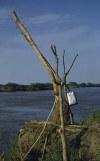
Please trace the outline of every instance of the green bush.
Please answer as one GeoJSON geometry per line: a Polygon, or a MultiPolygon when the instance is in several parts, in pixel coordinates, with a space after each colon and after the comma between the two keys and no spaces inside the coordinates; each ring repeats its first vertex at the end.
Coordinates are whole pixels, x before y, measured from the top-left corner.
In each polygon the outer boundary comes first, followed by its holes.
{"type": "Polygon", "coordinates": [[[61,138],[57,131],[56,130],[58,129],[54,128],[50,128],[49,131],[48,139],[46,148],[44,157],[43,161],[62,161],[62,147],[61,138]]]}
{"type": "Polygon", "coordinates": [[[10,146],[8,152],[7,152],[5,157],[5,161],[20,161],[20,157],[19,153],[20,155],[18,145],[18,140],[16,137],[16,141],[15,139],[12,144],[10,146]]]}
{"type": "Polygon", "coordinates": [[[62,151],[60,139],[56,142],[56,140],[52,140],[51,144],[49,148],[49,150],[45,156],[45,157],[44,161],[62,161],[62,151]]]}
{"type": "Polygon", "coordinates": [[[80,149],[73,147],[71,151],[70,158],[71,161],[79,161],[79,150],[80,149]]]}
{"type": "Polygon", "coordinates": [[[97,112],[90,113],[87,118],[88,119],[85,119],[82,123],[82,124],[91,125],[95,124],[96,123],[100,123],[100,112],[99,111],[95,111],[97,112]]]}

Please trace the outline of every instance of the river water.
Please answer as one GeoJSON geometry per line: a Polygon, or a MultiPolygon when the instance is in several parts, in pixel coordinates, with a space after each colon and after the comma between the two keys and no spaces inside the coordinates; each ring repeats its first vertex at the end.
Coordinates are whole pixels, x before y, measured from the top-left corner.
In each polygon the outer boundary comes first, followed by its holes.
{"type": "MultiPolygon", "coordinates": [[[[4,93],[0,93],[0,153],[7,150],[12,141],[16,136],[17,135],[20,128],[23,127],[24,123],[29,121],[32,120],[45,120],[53,104],[54,99],[52,91],[35,91],[33,92],[13,92],[9,93],[5,92],[4,93]]],[[[77,88],[79,89],[74,89],[76,93],[78,101],[78,104],[74,106],[72,106],[72,110],[74,114],[75,121],[80,121],[86,117],[90,112],[99,111],[100,111],[100,88],[77,88]]]]}

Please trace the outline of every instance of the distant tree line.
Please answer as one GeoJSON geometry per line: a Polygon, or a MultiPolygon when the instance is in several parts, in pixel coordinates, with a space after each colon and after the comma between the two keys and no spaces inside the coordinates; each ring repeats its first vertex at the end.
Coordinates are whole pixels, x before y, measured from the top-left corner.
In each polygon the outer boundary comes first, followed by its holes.
{"type": "Polygon", "coordinates": [[[74,88],[87,87],[100,87],[100,83],[92,83],[90,82],[86,83],[82,83],[70,82],[68,85],[69,87],[74,88]]]}
{"type": "Polygon", "coordinates": [[[4,85],[0,84],[0,92],[5,92],[20,91],[32,91],[47,90],[52,90],[52,84],[50,83],[33,83],[29,85],[24,85],[13,83],[8,83],[4,85]]]}
{"type": "MultiPolygon", "coordinates": [[[[20,91],[32,91],[47,90],[52,90],[53,88],[51,83],[33,83],[29,85],[23,85],[15,83],[9,83],[5,84],[0,84],[0,92],[5,92],[20,91]]],[[[70,83],[66,85],[70,88],[74,88],[87,87],[100,87],[100,86],[99,82],[98,84],[92,83],[82,83],[70,82],[70,83]]]]}

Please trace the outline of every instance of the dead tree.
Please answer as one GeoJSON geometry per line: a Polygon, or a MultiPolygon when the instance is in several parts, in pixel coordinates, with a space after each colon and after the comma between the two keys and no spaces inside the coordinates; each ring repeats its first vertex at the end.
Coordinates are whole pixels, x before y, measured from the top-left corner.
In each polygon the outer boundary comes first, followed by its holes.
{"type": "MultiPolygon", "coordinates": [[[[51,120],[53,122],[59,124],[60,124],[61,129],[60,127],[59,131],[61,136],[62,145],[63,161],[68,161],[68,153],[67,142],[65,136],[65,130],[64,125],[69,122],[70,124],[70,114],[68,111],[66,115],[64,115],[65,110],[64,112],[64,110],[66,105],[67,112],[69,108],[67,103],[65,106],[64,103],[64,98],[63,94],[64,88],[66,85],[66,78],[70,71],[76,59],[77,55],[76,56],[68,71],[66,71],[68,72],[64,71],[64,75],[62,79],[60,75],[59,74],[59,59],[57,54],[57,50],[55,45],[51,45],[51,49],[55,59],[55,69],[53,69],[53,68],[40,50],[35,42],[32,38],[26,27],[23,24],[16,14],[15,10],[12,14],[13,20],[15,21],[16,25],[20,30],[23,35],[28,42],[29,44],[35,52],[37,56],[44,66],[46,70],[47,70],[53,85],[54,94],[56,102],[55,107],[55,109],[52,115],[51,120]]],[[[63,69],[65,70],[65,68],[63,69]]]]}

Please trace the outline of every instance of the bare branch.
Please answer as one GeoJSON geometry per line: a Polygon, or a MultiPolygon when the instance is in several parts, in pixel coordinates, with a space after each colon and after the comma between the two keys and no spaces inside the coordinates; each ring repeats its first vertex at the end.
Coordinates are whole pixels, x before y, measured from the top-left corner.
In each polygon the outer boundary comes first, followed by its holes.
{"type": "Polygon", "coordinates": [[[63,72],[65,76],[66,67],[65,64],[65,49],[63,52],[63,72]]]}
{"type": "Polygon", "coordinates": [[[65,76],[66,72],[65,59],[65,49],[63,52],[63,76],[64,88],[64,92],[66,100],[67,100],[66,89],[66,77],[65,76]]]}
{"type": "Polygon", "coordinates": [[[78,54],[77,54],[74,59],[69,69],[65,74],[65,79],[66,77],[69,73],[71,70],[74,64],[76,59],[78,56],[78,54]]]}
{"type": "Polygon", "coordinates": [[[63,77],[64,87],[64,91],[66,102],[67,100],[67,96],[66,91],[67,93],[66,88],[66,77],[65,76],[66,72],[65,59],[65,49],[63,52],[63,77]]]}
{"type": "Polygon", "coordinates": [[[74,64],[76,59],[78,55],[79,54],[76,55],[68,71],[65,73],[65,58],[64,60],[65,56],[64,58],[65,52],[64,50],[63,57],[63,61],[64,75],[64,79],[63,77],[64,81],[63,79],[64,83],[64,92],[65,98],[67,105],[68,109],[69,109],[70,123],[73,124],[73,114],[69,105],[68,104],[67,92],[66,87],[69,88],[67,87],[66,78],[74,64]]]}
{"type": "Polygon", "coordinates": [[[59,73],[58,75],[59,69],[59,59],[57,54],[57,50],[55,45],[51,45],[50,47],[54,56],[55,60],[55,62],[56,66],[55,64],[56,69],[56,73],[57,77],[59,77],[59,73]]]}
{"type": "MultiPolygon", "coordinates": [[[[73,119],[71,110],[69,105],[68,104],[67,92],[66,87],[68,88],[66,82],[66,77],[64,77],[63,76],[64,81],[63,79],[64,83],[64,94],[65,98],[67,105],[66,103],[68,110],[69,108],[70,121],[71,124],[73,124],[73,119]]],[[[65,76],[66,71],[65,66],[65,49],[63,52],[63,64],[64,76],[65,76]]]]}
{"type": "Polygon", "coordinates": [[[57,56],[57,50],[55,45],[51,45],[50,47],[54,55],[57,56]]]}
{"type": "Polygon", "coordinates": [[[64,88],[64,92],[66,100],[67,100],[66,89],[66,77],[65,76],[66,72],[65,59],[65,49],[63,52],[63,76],[64,88]]]}
{"type": "Polygon", "coordinates": [[[22,34],[23,34],[25,38],[33,49],[44,66],[47,70],[49,74],[52,81],[55,82],[55,74],[54,76],[55,72],[54,70],[47,60],[43,55],[42,53],[35,42],[32,38],[26,27],[23,25],[21,21],[17,15],[15,11],[13,11],[12,15],[13,19],[16,23],[16,25],[20,30],[22,34]]]}

